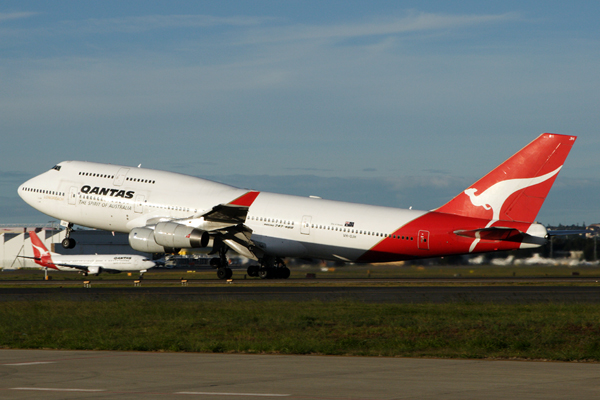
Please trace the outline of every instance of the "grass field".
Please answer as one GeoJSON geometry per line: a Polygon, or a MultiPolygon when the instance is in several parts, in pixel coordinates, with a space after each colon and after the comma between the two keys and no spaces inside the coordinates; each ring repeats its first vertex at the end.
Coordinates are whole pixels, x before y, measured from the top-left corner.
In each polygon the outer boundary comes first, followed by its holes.
{"type": "MultiPolygon", "coordinates": [[[[600,304],[531,304],[525,305],[453,303],[449,304],[369,304],[349,301],[335,302],[205,301],[201,302],[167,301],[136,296],[106,298],[99,301],[76,301],[65,299],[50,301],[7,301],[0,303],[0,348],[23,348],[265,353],[466,358],[541,359],[571,361],[600,361],[600,304]]],[[[507,267],[485,266],[407,266],[370,265],[342,267],[325,271],[318,267],[293,268],[290,280],[280,283],[249,279],[245,283],[286,285],[337,285],[336,279],[391,278],[423,278],[600,277],[600,269],[589,267],[572,268],[531,266],[507,267]],[[308,273],[316,274],[317,279],[305,279],[308,273]]],[[[158,270],[145,273],[144,286],[160,285],[159,280],[186,279],[193,285],[195,280],[211,279],[216,284],[226,284],[217,280],[214,270],[158,270]]],[[[78,283],[85,279],[92,281],[115,280],[127,284],[138,278],[137,273],[83,277],[75,273],[50,272],[53,279],[78,283]]],[[[28,280],[33,287],[45,276],[41,270],[0,271],[0,286],[12,287],[10,281],[28,280]]],[[[245,270],[234,270],[234,280],[244,279],[245,270]]],[[[412,284],[378,282],[378,286],[412,284]]],[[[597,285],[594,280],[573,285],[597,285]]],[[[368,285],[368,280],[357,280],[357,285],[368,285]]],[[[355,284],[344,280],[343,285],[355,284]]]]}
{"type": "Polygon", "coordinates": [[[19,348],[216,352],[424,357],[529,359],[600,361],[600,306],[583,304],[496,305],[492,304],[368,304],[356,302],[213,302],[168,302],[138,298],[114,298],[103,301],[34,301],[4,302],[0,304],[0,348],[19,348]]]}

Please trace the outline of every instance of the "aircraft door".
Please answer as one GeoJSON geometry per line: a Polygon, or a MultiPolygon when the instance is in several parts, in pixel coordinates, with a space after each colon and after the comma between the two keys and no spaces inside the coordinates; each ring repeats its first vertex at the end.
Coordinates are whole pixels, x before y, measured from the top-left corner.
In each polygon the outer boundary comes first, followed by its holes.
{"type": "Polygon", "coordinates": [[[78,188],[74,186],[72,187],[70,187],[68,201],[69,205],[76,205],[77,203],[77,198],[78,188]]]}
{"type": "Polygon", "coordinates": [[[135,200],[134,211],[137,213],[142,213],[143,211],[143,207],[145,199],[145,196],[143,195],[137,195],[135,200]]]}
{"type": "Polygon", "coordinates": [[[116,186],[120,186],[122,185],[129,170],[129,168],[120,168],[118,172],[116,176],[115,175],[114,184],[116,186]]]}
{"type": "Polygon", "coordinates": [[[421,250],[429,250],[429,231],[421,230],[418,233],[418,248],[421,250]]]}
{"type": "Polygon", "coordinates": [[[311,216],[303,216],[300,230],[301,234],[309,235],[310,233],[310,226],[312,218],[311,216]]]}

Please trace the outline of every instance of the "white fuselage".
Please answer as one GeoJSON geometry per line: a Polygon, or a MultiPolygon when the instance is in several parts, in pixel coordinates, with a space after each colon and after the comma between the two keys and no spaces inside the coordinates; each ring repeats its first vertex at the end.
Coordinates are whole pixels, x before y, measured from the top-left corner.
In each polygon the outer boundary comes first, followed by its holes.
{"type": "MultiPolygon", "coordinates": [[[[52,217],[84,226],[116,232],[129,232],[134,228],[146,226],[159,219],[194,220],[194,216],[207,211],[216,205],[229,202],[249,191],[203,179],[171,172],[87,162],[67,161],[21,185],[19,195],[31,206],[52,217]]],[[[274,256],[309,257],[348,261],[355,261],[380,242],[403,226],[428,212],[357,204],[313,198],[261,192],[250,206],[245,223],[252,231],[252,240],[260,243],[264,251],[274,256]]],[[[412,254],[417,247],[417,231],[411,231],[397,241],[398,253],[412,254]]]]}
{"type": "Polygon", "coordinates": [[[86,266],[91,274],[102,272],[102,270],[125,272],[146,271],[151,268],[155,267],[155,263],[146,257],[138,255],[119,254],[105,255],[63,255],[51,253],[51,261],[56,269],[63,271],[81,272],[81,268],[70,267],[67,265],[82,266],[86,266]]]}

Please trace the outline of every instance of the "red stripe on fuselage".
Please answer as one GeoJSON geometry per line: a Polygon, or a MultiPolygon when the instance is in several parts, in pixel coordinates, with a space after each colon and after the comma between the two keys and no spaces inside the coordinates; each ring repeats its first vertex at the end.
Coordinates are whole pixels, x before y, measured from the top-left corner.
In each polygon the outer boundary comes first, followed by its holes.
{"type": "MultiPolygon", "coordinates": [[[[357,262],[387,262],[470,253],[470,248],[475,239],[456,235],[453,231],[460,230],[470,230],[486,228],[489,220],[435,212],[430,212],[399,228],[362,255],[357,262]]],[[[522,240],[522,235],[516,235],[507,240],[480,240],[474,249],[473,253],[501,250],[511,250],[519,248],[522,240]]],[[[498,226],[514,228],[524,232],[528,230],[531,224],[508,221],[498,221],[491,226],[498,226]]]]}

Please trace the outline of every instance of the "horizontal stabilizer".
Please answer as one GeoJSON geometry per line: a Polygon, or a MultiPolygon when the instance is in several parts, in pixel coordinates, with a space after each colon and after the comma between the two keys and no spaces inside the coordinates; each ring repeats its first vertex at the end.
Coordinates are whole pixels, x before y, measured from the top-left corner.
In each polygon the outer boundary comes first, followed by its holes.
{"type": "MultiPolygon", "coordinates": [[[[489,227],[487,228],[469,230],[457,230],[453,232],[457,235],[468,238],[483,240],[516,242],[523,244],[532,244],[538,246],[543,245],[547,242],[544,228],[541,232],[539,229],[530,230],[530,233],[523,232],[517,229],[509,227],[489,227]]],[[[540,225],[534,224],[534,226],[542,226],[540,225]]]]}
{"type": "Polygon", "coordinates": [[[36,261],[41,261],[41,258],[39,257],[22,256],[21,256],[19,255],[16,257],[21,258],[32,259],[36,261]]]}
{"type": "Polygon", "coordinates": [[[457,230],[453,232],[457,235],[468,238],[478,239],[485,240],[493,240],[512,241],[516,241],[520,242],[525,234],[517,229],[513,228],[505,227],[489,227],[487,228],[476,229],[470,230],[457,230]]]}

